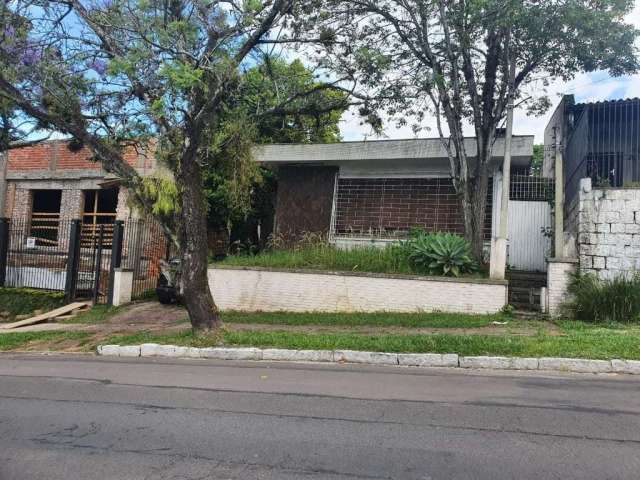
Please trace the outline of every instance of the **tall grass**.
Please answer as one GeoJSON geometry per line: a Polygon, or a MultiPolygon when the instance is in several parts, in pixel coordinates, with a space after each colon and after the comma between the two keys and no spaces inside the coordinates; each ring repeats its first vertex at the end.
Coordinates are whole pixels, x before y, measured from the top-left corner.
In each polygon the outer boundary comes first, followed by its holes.
{"type": "Polygon", "coordinates": [[[45,311],[54,309],[64,305],[64,294],[57,292],[53,292],[23,288],[0,288],[0,312],[4,312],[8,313],[7,321],[12,320],[16,315],[29,314],[39,309],[45,311]]]}
{"type": "Polygon", "coordinates": [[[640,274],[629,276],[622,275],[610,280],[602,280],[591,274],[579,274],[574,276],[568,288],[572,298],[568,306],[571,314],[577,319],[589,322],[612,322],[631,323],[640,321],[640,274]]]}
{"type": "Polygon", "coordinates": [[[340,249],[326,243],[316,243],[318,244],[302,245],[292,249],[282,250],[273,250],[262,252],[256,255],[232,255],[216,264],[223,265],[274,268],[307,269],[400,274],[418,274],[423,273],[412,265],[402,247],[393,245],[385,248],[369,247],[359,247],[346,250],[340,249]]]}

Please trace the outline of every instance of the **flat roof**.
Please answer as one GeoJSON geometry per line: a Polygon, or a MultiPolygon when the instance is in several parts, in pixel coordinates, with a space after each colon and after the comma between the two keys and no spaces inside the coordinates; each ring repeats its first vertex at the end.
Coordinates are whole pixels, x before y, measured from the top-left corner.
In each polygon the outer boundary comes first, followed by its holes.
{"type": "MultiPolygon", "coordinates": [[[[426,138],[424,139],[378,140],[354,141],[325,144],[274,144],[258,146],[255,150],[255,159],[260,162],[271,164],[337,162],[365,161],[370,160],[408,160],[412,159],[441,160],[448,158],[446,150],[440,138],[426,138]]],[[[533,154],[534,135],[514,136],[512,140],[512,155],[513,163],[517,165],[528,165],[533,154]]],[[[504,136],[496,139],[493,150],[493,159],[502,159],[504,155],[504,136]]],[[[468,155],[471,159],[476,156],[477,151],[475,137],[467,137],[465,141],[465,147],[468,155]]]]}

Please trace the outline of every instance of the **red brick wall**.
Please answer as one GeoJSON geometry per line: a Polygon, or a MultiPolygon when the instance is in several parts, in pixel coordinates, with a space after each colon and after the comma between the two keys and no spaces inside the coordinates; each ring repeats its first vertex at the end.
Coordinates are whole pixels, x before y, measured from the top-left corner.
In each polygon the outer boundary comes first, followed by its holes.
{"type": "MultiPolygon", "coordinates": [[[[85,147],[79,150],[69,150],[67,141],[50,141],[27,147],[10,150],[9,157],[8,169],[12,171],[45,170],[51,169],[58,170],[101,169],[100,163],[91,161],[91,151],[85,147]]],[[[153,168],[153,152],[138,154],[135,149],[131,148],[124,153],[125,161],[135,167],[153,168]]]]}
{"type": "MultiPolygon", "coordinates": [[[[336,234],[367,235],[371,232],[378,235],[393,235],[399,232],[405,232],[413,228],[421,228],[427,231],[440,231],[463,234],[464,228],[462,212],[451,181],[445,178],[437,179],[349,179],[339,178],[336,206],[336,234]]],[[[485,238],[491,238],[491,192],[489,192],[489,202],[486,220],[485,238]]]]}
{"type": "Polygon", "coordinates": [[[45,170],[49,168],[51,158],[53,154],[54,145],[51,141],[34,146],[9,150],[7,170],[45,170]]]}
{"type": "Polygon", "coordinates": [[[90,160],[91,156],[91,151],[85,147],[77,151],[70,150],[65,143],[56,143],[57,150],[56,148],[55,168],[60,170],[77,169],[99,169],[101,164],[90,160]]]}
{"type": "Polygon", "coordinates": [[[334,190],[335,176],[338,171],[337,167],[313,166],[286,166],[278,168],[278,180],[276,206],[276,229],[278,233],[289,239],[294,239],[304,233],[318,233],[323,234],[329,231],[334,190]]]}

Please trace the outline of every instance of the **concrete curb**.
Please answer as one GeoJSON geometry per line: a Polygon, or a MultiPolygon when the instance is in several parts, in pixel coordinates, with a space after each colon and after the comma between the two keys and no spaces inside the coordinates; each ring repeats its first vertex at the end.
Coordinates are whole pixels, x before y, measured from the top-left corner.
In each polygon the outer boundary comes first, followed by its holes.
{"type": "Polygon", "coordinates": [[[616,373],[640,375],[640,361],[626,360],[596,360],[565,358],[531,358],[476,356],[459,356],[455,354],[415,354],[374,352],[343,350],[302,350],[216,347],[201,348],[154,344],[132,345],[134,346],[102,345],[98,346],[97,353],[102,356],[131,357],[201,358],[228,360],[251,360],[350,363],[377,365],[399,365],[404,366],[507,370],[531,370],[583,373],[616,373]]]}

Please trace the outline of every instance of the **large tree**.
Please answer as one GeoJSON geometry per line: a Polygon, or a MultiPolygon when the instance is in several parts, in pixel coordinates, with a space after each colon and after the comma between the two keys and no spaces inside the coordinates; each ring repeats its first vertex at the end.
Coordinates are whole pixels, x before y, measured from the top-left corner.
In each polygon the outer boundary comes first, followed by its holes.
{"type": "Polygon", "coordinates": [[[576,73],[603,69],[617,75],[634,72],[639,68],[634,45],[638,32],[623,19],[634,7],[634,0],[412,0],[310,0],[300,9],[305,20],[298,23],[295,30],[298,35],[318,38],[325,46],[325,63],[330,69],[353,73],[377,100],[369,103],[370,114],[385,114],[403,124],[413,121],[419,127],[427,117],[434,116],[450,162],[451,177],[463,207],[466,237],[472,244],[475,256],[481,258],[490,162],[498,130],[505,115],[509,93],[509,67],[515,62],[515,95],[518,105],[540,113],[550,104],[544,88],[552,79],[570,80],[576,73]],[[471,153],[464,139],[465,126],[470,126],[475,135],[475,147],[471,153]]]}
{"type": "MultiPolygon", "coordinates": [[[[0,5],[0,29],[17,40],[0,45],[0,95],[18,108],[21,114],[68,134],[89,148],[107,171],[118,175],[143,210],[157,219],[178,249],[182,260],[181,291],[194,329],[209,329],[220,325],[220,318],[207,283],[206,200],[202,186],[203,166],[221,151],[247,154],[250,145],[241,134],[247,115],[236,115],[237,96],[242,94],[242,71],[250,67],[262,41],[277,38],[275,32],[284,30],[295,0],[248,0],[239,2],[224,0],[14,0],[0,5]],[[168,178],[143,179],[123,158],[128,147],[143,150],[148,148],[171,172],[168,178]]],[[[286,99],[261,115],[288,112],[294,99],[286,99]]]]}
{"type": "MultiPolygon", "coordinates": [[[[242,87],[234,111],[234,118],[246,118],[237,134],[252,144],[295,143],[331,143],[340,141],[339,121],[347,106],[348,96],[345,92],[332,88],[325,88],[328,84],[317,81],[318,74],[298,60],[289,62],[278,56],[266,55],[259,63],[242,74],[242,87]],[[286,109],[279,108],[286,99],[292,99],[286,109]]],[[[273,196],[275,192],[276,173],[267,168],[261,167],[248,156],[237,151],[238,142],[227,142],[237,150],[232,153],[221,149],[204,169],[205,189],[209,202],[208,218],[210,227],[215,230],[227,229],[239,233],[243,241],[248,239],[250,226],[256,227],[258,222],[270,223],[269,216],[273,216],[273,196]]]]}

